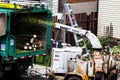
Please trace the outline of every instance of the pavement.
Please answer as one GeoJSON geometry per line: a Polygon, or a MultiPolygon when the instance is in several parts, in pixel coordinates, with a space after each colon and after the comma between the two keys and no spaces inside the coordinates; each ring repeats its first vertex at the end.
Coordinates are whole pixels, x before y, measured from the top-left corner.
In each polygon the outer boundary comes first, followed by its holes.
{"type": "MultiPolygon", "coordinates": [[[[32,69],[31,67],[28,72],[32,73],[34,75],[43,75],[41,76],[45,77],[44,74],[46,74],[46,70],[47,68],[47,72],[49,68],[50,70],[50,67],[45,68],[47,67],[46,66],[42,66],[34,64],[32,69]],[[36,73],[36,71],[37,71],[37,72],[36,73]],[[39,72],[40,72],[40,73],[39,74],[39,72]]],[[[120,73],[118,73],[118,75],[117,80],[120,80],[120,73]]],[[[60,78],[60,80],[61,80],[61,79],[60,78]]]]}
{"type": "Polygon", "coordinates": [[[41,76],[46,78],[46,74],[49,74],[49,71],[50,67],[42,66],[35,64],[33,64],[33,67],[30,66],[27,71],[28,72],[28,76],[35,75],[41,75],[41,76]]]}
{"type": "Polygon", "coordinates": [[[118,80],[120,80],[120,74],[119,72],[117,79],[118,80]]]}

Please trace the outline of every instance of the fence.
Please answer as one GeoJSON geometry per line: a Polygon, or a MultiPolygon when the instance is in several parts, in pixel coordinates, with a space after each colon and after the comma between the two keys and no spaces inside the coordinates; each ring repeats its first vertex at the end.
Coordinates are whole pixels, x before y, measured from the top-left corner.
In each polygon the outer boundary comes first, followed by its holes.
{"type": "MultiPolygon", "coordinates": [[[[96,35],[97,35],[97,12],[93,12],[89,15],[88,15],[85,13],[83,13],[75,14],[76,19],[79,26],[80,27],[81,27],[86,30],[89,30],[96,35]]],[[[72,33],[68,32],[66,32],[66,42],[69,43],[74,44],[73,36],[72,33]]],[[[52,32],[52,38],[55,39],[56,33],[55,29],[53,27],[52,32]]],[[[58,16],[53,16],[52,19],[53,22],[58,22],[57,17],[58,16]]],[[[66,17],[66,25],[70,25],[70,23],[67,15],[66,17]]]]}

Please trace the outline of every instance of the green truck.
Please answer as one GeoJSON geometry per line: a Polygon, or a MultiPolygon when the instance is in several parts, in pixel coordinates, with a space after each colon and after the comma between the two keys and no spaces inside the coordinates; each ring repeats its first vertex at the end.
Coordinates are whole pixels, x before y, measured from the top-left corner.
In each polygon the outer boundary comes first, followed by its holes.
{"type": "Polygon", "coordinates": [[[51,29],[50,24],[52,16],[52,14],[50,10],[44,5],[40,3],[38,4],[27,5],[21,5],[14,3],[4,3],[0,2],[0,78],[4,77],[5,72],[11,70],[17,74],[25,74],[29,66],[32,65],[33,61],[33,59],[37,56],[41,55],[45,55],[48,50],[50,50],[50,37],[51,29]]]}

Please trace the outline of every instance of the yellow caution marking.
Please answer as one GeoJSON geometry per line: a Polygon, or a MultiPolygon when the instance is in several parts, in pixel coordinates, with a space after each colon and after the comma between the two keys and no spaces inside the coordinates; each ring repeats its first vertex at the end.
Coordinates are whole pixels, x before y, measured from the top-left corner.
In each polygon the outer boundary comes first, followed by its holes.
{"type": "Polygon", "coordinates": [[[0,8],[4,8],[13,9],[20,9],[21,8],[20,5],[16,4],[17,5],[8,3],[0,2],[0,8]]]}

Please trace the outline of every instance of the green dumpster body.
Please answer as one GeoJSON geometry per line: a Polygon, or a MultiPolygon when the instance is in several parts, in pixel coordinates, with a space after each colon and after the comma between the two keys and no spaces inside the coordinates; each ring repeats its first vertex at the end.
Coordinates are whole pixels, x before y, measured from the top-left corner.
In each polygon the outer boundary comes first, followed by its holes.
{"type": "Polygon", "coordinates": [[[14,62],[18,59],[21,59],[31,57],[42,55],[46,54],[46,50],[47,52],[50,48],[50,40],[51,26],[50,28],[51,17],[52,13],[51,12],[48,8],[44,8],[39,6],[33,5],[35,6],[31,8],[19,9],[13,8],[15,9],[4,8],[0,8],[0,41],[0,54],[2,63],[7,63],[14,62]],[[27,50],[23,49],[24,45],[28,42],[29,44],[30,40],[34,34],[37,35],[37,40],[43,42],[42,47],[42,48],[34,50],[27,50]],[[36,19],[36,21],[33,20],[36,19]],[[31,22],[29,21],[32,20],[31,22]],[[38,20],[38,25],[37,23],[38,20]],[[25,20],[27,21],[24,21],[25,20]]]}

